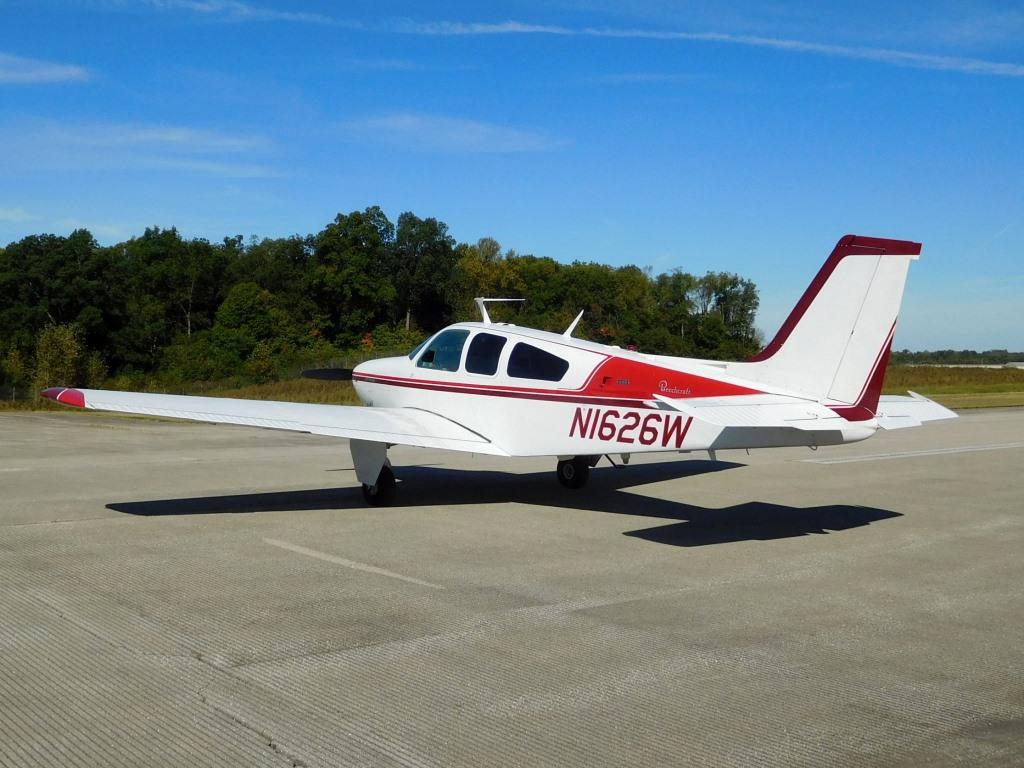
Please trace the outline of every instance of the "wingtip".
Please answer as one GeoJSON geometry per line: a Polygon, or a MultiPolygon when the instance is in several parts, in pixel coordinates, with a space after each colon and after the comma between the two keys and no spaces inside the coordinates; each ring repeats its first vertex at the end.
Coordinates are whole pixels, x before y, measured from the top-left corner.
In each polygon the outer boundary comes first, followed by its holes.
{"type": "Polygon", "coordinates": [[[44,390],[40,393],[42,397],[53,400],[62,404],[80,408],[85,408],[85,398],[83,393],[76,389],[60,387],[52,387],[44,390]]]}

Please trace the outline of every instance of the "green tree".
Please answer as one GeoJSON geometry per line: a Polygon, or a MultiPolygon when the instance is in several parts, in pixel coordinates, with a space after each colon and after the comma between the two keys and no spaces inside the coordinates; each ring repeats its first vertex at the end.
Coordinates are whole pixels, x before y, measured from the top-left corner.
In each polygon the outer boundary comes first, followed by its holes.
{"type": "Polygon", "coordinates": [[[11,400],[17,399],[19,389],[27,386],[30,373],[28,364],[22,354],[16,346],[11,346],[4,355],[2,366],[3,380],[11,389],[11,400]]]}
{"type": "Polygon", "coordinates": [[[48,387],[57,386],[75,386],[80,384],[80,368],[85,356],[79,329],[71,324],[52,324],[43,328],[38,335],[33,381],[33,385],[37,392],[48,387]]]}
{"type": "Polygon", "coordinates": [[[389,270],[392,263],[390,249],[394,241],[394,227],[379,207],[374,206],[364,211],[338,215],[335,220],[316,236],[308,284],[310,293],[317,305],[317,323],[330,339],[344,346],[355,346],[365,333],[394,314],[396,294],[389,270]]]}
{"type": "Polygon", "coordinates": [[[409,211],[399,216],[393,251],[394,255],[392,272],[396,293],[396,308],[404,311],[401,316],[391,318],[393,322],[406,322],[432,331],[449,323],[451,318],[448,296],[456,260],[454,239],[448,234],[447,225],[433,218],[421,219],[409,211]]]}

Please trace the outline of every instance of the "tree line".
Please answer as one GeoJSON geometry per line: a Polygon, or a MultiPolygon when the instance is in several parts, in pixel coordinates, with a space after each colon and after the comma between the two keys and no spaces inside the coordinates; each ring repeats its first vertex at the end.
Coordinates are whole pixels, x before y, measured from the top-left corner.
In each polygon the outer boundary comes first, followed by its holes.
{"type": "Polygon", "coordinates": [[[477,318],[474,296],[526,298],[522,305],[494,307],[493,318],[561,332],[581,309],[586,311],[575,335],[647,352],[735,360],[756,352],[760,341],[754,325],[759,296],[752,281],[724,271],[697,276],[680,270],[659,274],[634,266],[615,267],[582,261],[567,264],[503,249],[493,238],[457,244],[444,222],[403,212],[394,224],[377,206],[340,215],[316,234],[246,241],[239,235],[218,242],[184,237],[175,229],[147,228],[140,236],[104,247],[84,228],[67,235],[33,234],[0,249],[0,384],[14,393],[49,384],[176,387],[189,382],[227,380],[263,381],[281,377],[301,366],[336,359],[353,350],[365,357],[410,346],[450,322],[477,318]]]}
{"type": "Polygon", "coordinates": [[[967,350],[944,350],[911,352],[909,349],[892,352],[892,362],[904,365],[1002,365],[1011,362],[1024,362],[1024,352],[1011,352],[1005,349],[981,351],[967,350]]]}

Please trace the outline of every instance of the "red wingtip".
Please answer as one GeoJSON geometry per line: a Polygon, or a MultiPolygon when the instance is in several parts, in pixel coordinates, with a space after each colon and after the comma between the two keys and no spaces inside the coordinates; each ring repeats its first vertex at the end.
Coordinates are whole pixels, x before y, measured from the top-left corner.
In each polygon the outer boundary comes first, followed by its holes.
{"type": "Polygon", "coordinates": [[[44,390],[40,393],[42,397],[54,400],[62,404],[81,408],[85,408],[85,400],[84,395],[80,390],[61,387],[52,387],[44,390]]]}

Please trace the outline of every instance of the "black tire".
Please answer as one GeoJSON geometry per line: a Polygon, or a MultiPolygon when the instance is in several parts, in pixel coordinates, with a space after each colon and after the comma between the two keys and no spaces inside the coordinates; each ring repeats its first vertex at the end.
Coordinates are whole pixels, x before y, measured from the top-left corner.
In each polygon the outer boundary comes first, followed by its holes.
{"type": "Polygon", "coordinates": [[[581,488],[586,484],[589,477],[590,465],[587,457],[577,456],[570,460],[562,460],[557,463],[556,472],[560,484],[564,487],[572,489],[577,489],[581,488]]]}
{"type": "Polygon", "coordinates": [[[396,480],[393,471],[388,465],[383,465],[376,482],[373,486],[362,484],[362,492],[367,503],[372,506],[389,506],[395,499],[397,487],[396,480]]]}

